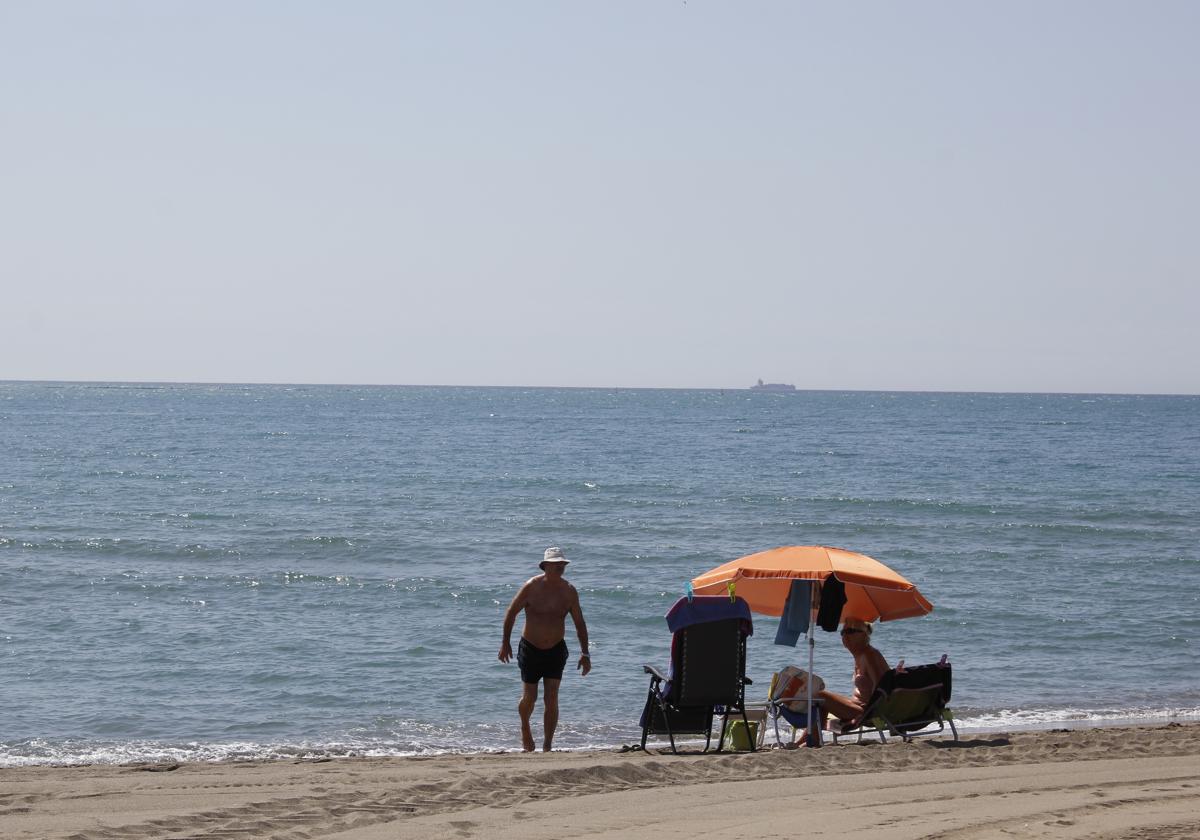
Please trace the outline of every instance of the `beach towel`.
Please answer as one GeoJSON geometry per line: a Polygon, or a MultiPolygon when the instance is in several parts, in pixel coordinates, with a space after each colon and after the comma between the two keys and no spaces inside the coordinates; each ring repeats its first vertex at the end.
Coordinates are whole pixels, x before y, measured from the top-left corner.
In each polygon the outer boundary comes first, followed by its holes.
{"type": "Polygon", "coordinates": [[[774,642],[777,645],[796,646],[801,635],[805,634],[808,630],[811,613],[811,594],[812,580],[793,580],[786,601],[774,642]]]}
{"type": "Polygon", "coordinates": [[[789,710],[804,713],[808,689],[808,684],[811,678],[813,695],[823,690],[825,686],[823,679],[796,666],[788,665],[780,671],[774,683],[774,688],[770,700],[779,702],[789,710]]]}
{"type": "Polygon", "coordinates": [[[730,618],[743,619],[746,635],[752,635],[752,617],[748,604],[742,599],[733,599],[723,596],[698,596],[690,599],[685,596],[676,601],[665,616],[669,631],[673,634],[694,624],[730,618]]]}
{"type": "Polygon", "coordinates": [[[837,632],[843,608],[846,602],[845,585],[834,576],[830,575],[822,582],[821,589],[817,623],[822,629],[828,632],[837,632]]]}

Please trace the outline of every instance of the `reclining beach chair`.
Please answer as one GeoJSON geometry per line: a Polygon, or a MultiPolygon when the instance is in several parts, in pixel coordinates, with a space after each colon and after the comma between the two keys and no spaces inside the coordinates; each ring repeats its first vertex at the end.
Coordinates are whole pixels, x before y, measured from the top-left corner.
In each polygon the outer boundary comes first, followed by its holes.
{"type": "MultiPolygon", "coordinates": [[[[744,687],[752,682],[745,677],[746,639],[753,631],[749,605],[742,598],[716,597],[681,598],[667,614],[668,627],[672,632],[671,665],[667,676],[648,664],[642,670],[650,676],[649,690],[641,718],[643,751],[650,733],[668,736],[673,754],[677,752],[676,737],[682,735],[705,735],[705,753],[711,746],[714,715],[722,715],[722,726],[717,742],[717,752],[723,750],[726,720],[740,717],[748,733],[751,727],[745,711],[744,687]]],[[[751,738],[750,750],[757,748],[751,738]]]]}
{"type": "Polygon", "coordinates": [[[841,737],[855,735],[860,743],[865,735],[875,733],[886,743],[886,734],[901,737],[906,743],[919,736],[941,734],[948,723],[956,742],[958,738],[951,710],[946,707],[951,695],[951,667],[948,662],[887,671],[882,677],[866,707],[859,725],[851,729],[835,730],[833,734],[834,744],[841,737]],[[921,731],[935,724],[939,727],[935,730],[921,731]]]}

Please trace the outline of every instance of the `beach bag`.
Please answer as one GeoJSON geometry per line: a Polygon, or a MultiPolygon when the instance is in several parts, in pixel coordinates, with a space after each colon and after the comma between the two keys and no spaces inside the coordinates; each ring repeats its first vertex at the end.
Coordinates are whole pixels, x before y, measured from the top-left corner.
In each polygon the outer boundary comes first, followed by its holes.
{"type": "Polygon", "coordinates": [[[818,692],[824,690],[825,685],[823,679],[796,666],[788,665],[780,671],[776,680],[772,700],[781,701],[784,706],[792,711],[805,712],[805,701],[807,696],[809,682],[812,681],[812,691],[814,695],[818,692]]]}

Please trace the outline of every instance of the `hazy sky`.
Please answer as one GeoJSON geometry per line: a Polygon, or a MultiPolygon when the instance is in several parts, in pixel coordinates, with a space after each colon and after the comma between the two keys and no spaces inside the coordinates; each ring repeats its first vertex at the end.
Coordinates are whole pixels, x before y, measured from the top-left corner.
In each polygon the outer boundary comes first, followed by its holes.
{"type": "Polygon", "coordinates": [[[1200,3],[992,2],[898,3],[638,2],[61,2],[0,0],[0,379],[53,379],[737,387],[761,377],[812,388],[1200,392],[1200,3]]]}

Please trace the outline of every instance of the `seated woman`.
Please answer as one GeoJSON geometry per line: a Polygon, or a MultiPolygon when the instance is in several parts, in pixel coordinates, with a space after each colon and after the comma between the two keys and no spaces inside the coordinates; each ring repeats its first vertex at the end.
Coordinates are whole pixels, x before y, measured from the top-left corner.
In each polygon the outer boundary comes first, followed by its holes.
{"type": "MultiPolygon", "coordinates": [[[[844,621],[841,631],[842,645],[854,656],[853,695],[849,697],[826,690],[821,690],[814,695],[820,702],[820,712],[821,728],[826,728],[827,719],[831,714],[838,719],[842,728],[849,728],[857,724],[879,681],[889,669],[889,665],[881,653],[871,645],[872,624],[859,619],[849,618],[844,621]]],[[[797,737],[797,744],[804,743],[807,731],[801,730],[797,737]]]]}

